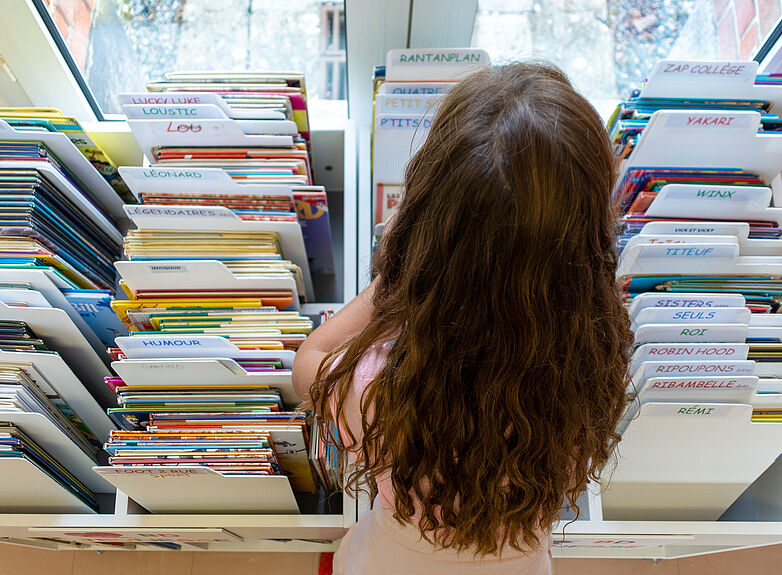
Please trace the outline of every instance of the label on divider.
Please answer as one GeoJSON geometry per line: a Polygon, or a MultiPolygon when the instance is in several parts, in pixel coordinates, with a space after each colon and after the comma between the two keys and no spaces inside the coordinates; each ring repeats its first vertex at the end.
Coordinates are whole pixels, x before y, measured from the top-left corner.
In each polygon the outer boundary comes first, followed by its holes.
{"type": "Polygon", "coordinates": [[[664,324],[687,323],[716,323],[729,324],[738,323],[749,324],[751,316],[750,310],[744,306],[738,307],[717,307],[708,309],[685,307],[648,307],[639,311],[633,319],[633,327],[649,324],[664,324]]]}
{"type": "Polygon", "coordinates": [[[440,49],[393,49],[388,52],[386,60],[386,81],[441,81],[450,80],[466,74],[476,69],[490,65],[490,59],[488,54],[485,50],[474,48],[444,48],[440,49]]]}
{"type": "Polygon", "coordinates": [[[629,373],[634,374],[643,362],[672,360],[676,361],[711,360],[747,360],[749,345],[745,343],[724,344],[716,343],[694,343],[690,344],[676,343],[649,343],[642,345],[635,350],[630,364],[629,373]]]}
{"type": "Polygon", "coordinates": [[[631,318],[635,318],[640,311],[649,307],[702,308],[745,307],[745,298],[740,294],[708,294],[694,292],[696,293],[678,293],[674,294],[658,293],[644,293],[634,297],[628,311],[631,318]]]}
{"type": "Polygon", "coordinates": [[[633,377],[631,382],[636,392],[642,388],[646,381],[652,378],[667,377],[702,377],[729,376],[750,376],[754,375],[755,362],[750,360],[735,360],[731,361],[650,361],[641,363],[633,377]]]}
{"type": "Polygon", "coordinates": [[[122,336],[115,339],[116,344],[127,359],[168,358],[201,358],[206,357],[229,358],[238,352],[238,348],[226,339],[218,336],[189,336],[183,337],[168,335],[152,335],[148,336],[122,336]]]}
{"type": "Polygon", "coordinates": [[[658,244],[642,245],[640,251],[638,259],[664,258],[693,259],[713,259],[732,260],[739,255],[739,247],[737,242],[734,244],[709,244],[709,243],[690,244],[658,244]]]}
{"type": "Polygon", "coordinates": [[[655,66],[648,79],[649,84],[655,81],[670,79],[679,82],[689,79],[699,82],[711,80],[721,82],[726,82],[742,84],[753,84],[755,79],[758,63],[754,61],[740,61],[736,62],[726,61],[699,61],[677,60],[661,60],[655,66]]]}
{"type": "Polygon", "coordinates": [[[450,91],[454,84],[453,82],[383,82],[378,88],[378,94],[411,95],[434,95],[445,94],[450,91]]]}
{"type": "Polygon", "coordinates": [[[662,188],[645,212],[645,217],[676,217],[684,213],[697,213],[700,218],[710,218],[724,219],[744,214],[763,214],[769,207],[771,200],[771,189],[766,187],[667,184],[662,188]]]}
{"type": "Polygon", "coordinates": [[[155,105],[128,105],[124,106],[124,111],[128,119],[218,119],[227,117],[221,108],[211,104],[178,105],[168,104],[157,104],[155,105]]]}
{"type": "Polygon", "coordinates": [[[639,236],[668,236],[685,235],[696,236],[700,235],[713,236],[734,236],[740,239],[747,239],[749,232],[749,224],[745,222],[688,222],[666,221],[655,221],[644,224],[639,236]]]}
{"type": "Polygon", "coordinates": [[[386,114],[407,114],[411,113],[426,114],[433,114],[442,99],[440,95],[396,95],[378,94],[375,100],[375,113],[379,115],[386,114]]]}
{"type": "Polygon", "coordinates": [[[635,340],[636,344],[655,343],[743,343],[747,341],[748,324],[681,323],[683,324],[647,324],[638,326],[635,332],[635,340]]]}
{"type": "Polygon", "coordinates": [[[667,415],[702,418],[706,417],[719,418],[728,417],[736,414],[736,407],[741,407],[741,405],[731,404],[707,403],[694,403],[690,404],[656,404],[654,407],[654,416],[667,415]]]}
{"type": "Polygon", "coordinates": [[[696,130],[704,132],[727,131],[745,131],[757,122],[759,115],[753,116],[752,114],[746,115],[738,113],[719,113],[692,112],[685,114],[672,114],[666,117],[665,129],[677,129],[696,130]]]}
{"type": "Polygon", "coordinates": [[[739,376],[737,377],[666,378],[650,378],[638,394],[638,398],[642,403],[660,401],[688,401],[742,403],[750,403],[758,386],[758,378],[754,376],[739,376]]]}
{"type": "Polygon", "coordinates": [[[378,130],[407,130],[414,131],[420,129],[421,133],[426,133],[431,127],[433,119],[433,115],[412,115],[390,114],[384,114],[376,117],[375,125],[378,130]]]}

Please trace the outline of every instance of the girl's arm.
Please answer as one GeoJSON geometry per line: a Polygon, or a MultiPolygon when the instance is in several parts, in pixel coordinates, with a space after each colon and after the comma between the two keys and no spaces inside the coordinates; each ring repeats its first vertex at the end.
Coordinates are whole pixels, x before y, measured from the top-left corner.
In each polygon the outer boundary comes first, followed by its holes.
{"type": "Polygon", "coordinates": [[[375,284],[374,280],[371,284],[330,319],[311,333],[302,344],[296,354],[294,362],[292,376],[294,389],[300,398],[304,399],[308,398],[310,385],[315,381],[319,367],[326,355],[346,340],[357,333],[367,325],[373,316],[375,311],[372,301],[374,293],[375,284]]]}

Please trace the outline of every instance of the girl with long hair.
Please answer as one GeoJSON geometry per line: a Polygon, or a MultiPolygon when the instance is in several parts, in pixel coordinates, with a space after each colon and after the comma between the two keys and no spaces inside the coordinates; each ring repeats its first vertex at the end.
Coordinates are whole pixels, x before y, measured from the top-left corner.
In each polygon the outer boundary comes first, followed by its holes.
{"type": "Polygon", "coordinates": [[[407,165],[402,202],[375,255],[377,276],[370,286],[307,339],[296,355],[293,384],[320,418],[320,429],[353,464],[343,482],[351,494],[365,488],[374,500],[373,508],[345,536],[335,559],[335,574],[438,573],[550,573],[550,530],[565,502],[573,508],[589,480],[597,480],[619,438],[614,430],[624,408],[630,329],[616,281],[615,220],[610,201],[615,162],[608,137],[598,114],[557,68],[539,63],[518,63],[480,70],[458,83],[441,102],[426,141],[407,165]],[[329,433],[335,422],[339,437],[329,433]]]}

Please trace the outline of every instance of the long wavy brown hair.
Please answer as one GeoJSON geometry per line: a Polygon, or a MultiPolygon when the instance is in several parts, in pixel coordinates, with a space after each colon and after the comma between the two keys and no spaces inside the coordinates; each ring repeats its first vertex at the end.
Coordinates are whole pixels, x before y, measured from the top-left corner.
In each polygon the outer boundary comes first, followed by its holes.
{"type": "Polygon", "coordinates": [[[598,114],[556,67],[540,63],[518,63],[480,70],[458,83],[440,105],[426,141],[407,166],[401,206],[376,255],[375,315],[365,328],[325,358],[310,392],[313,409],[344,430],[340,439],[330,436],[343,455],[348,450],[358,461],[344,481],[351,493],[390,472],[397,520],[408,523],[418,510],[420,535],[432,543],[482,555],[498,553],[507,546],[520,551],[535,549],[559,513],[565,498],[573,509],[589,478],[597,480],[619,438],[614,431],[624,408],[630,330],[616,281],[615,222],[610,200],[615,164],[609,140],[598,114]],[[371,345],[393,341],[387,360],[362,397],[362,430],[349,430],[345,416],[346,400],[359,360],[371,345]]]}

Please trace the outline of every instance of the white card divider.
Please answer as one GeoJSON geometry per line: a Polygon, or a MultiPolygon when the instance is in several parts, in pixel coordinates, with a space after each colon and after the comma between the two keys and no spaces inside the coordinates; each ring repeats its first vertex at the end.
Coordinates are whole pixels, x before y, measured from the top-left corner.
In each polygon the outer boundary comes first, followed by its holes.
{"type": "MultiPolygon", "coordinates": [[[[101,207],[119,223],[127,220],[122,207],[124,203],[111,186],[97,171],[85,156],[79,151],[65,134],[58,132],[33,132],[16,130],[4,121],[0,119],[0,141],[41,142],[57,156],[88,190],[90,194],[101,207]]],[[[97,213],[92,206],[86,207],[88,203],[69,182],[55,173],[56,180],[60,189],[70,197],[77,193],[73,201],[85,209],[94,219],[102,227],[107,224],[111,227],[103,216],[97,213]]],[[[31,168],[38,167],[39,162],[26,162],[25,165],[31,168]]],[[[122,239],[120,234],[119,244],[122,239]]],[[[114,234],[118,233],[114,228],[114,234]]]]}
{"type": "Polygon", "coordinates": [[[0,274],[3,282],[13,284],[29,284],[35,291],[40,292],[53,307],[60,309],[67,315],[89,344],[97,356],[108,363],[108,357],[105,346],[84,319],[62,293],[60,290],[71,287],[50,270],[22,269],[5,268],[0,274]]]}
{"type": "Polygon", "coordinates": [[[772,103],[772,112],[780,113],[779,109],[782,105],[782,85],[755,85],[758,66],[758,61],[723,61],[667,60],[658,61],[641,92],[640,98],[708,99],[768,101],[772,103]]]}
{"type": "Polygon", "coordinates": [[[747,404],[646,403],[641,405],[638,415],[630,421],[619,445],[619,456],[616,467],[602,496],[604,519],[610,520],[716,520],[750,484],[774,462],[782,449],[782,424],[751,422],[752,406],[747,404]]]}
{"type": "Polygon", "coordinates": [[[171,167],[134,167],[119,167],[119,172],[131,191],[137,198],[143,193],[183,193],[195,195],[231,195],[286,196],[293,199],[292,186],[277,184],[240,184],[231,178],[229,174],[221,168],[171,167]]]}
{"type": "MultiPolygon", "coordinates": [[[[220,94],[209,92],[163,92],[157,93],[139,92],[133,93],[120,94],[120,100],[127,113],[128,108],[140,106],[163,106],[167,107],[174,106],[189,108],[207,106],[215,106],[221,114],[213,117],[217,118],[223,117],[238,119],[284,120],[286,116],[281,112],[260,109],[256,110],[238,109],[232,109],[220,94]]],[[[137,117],[148,117],[151,115],[142,113],[137,117]]],[[[206,115],[200,115],[195,117],[208,117],[209,112],[205,112],[206,115]]],[[[178,117],[186,117],[191,114],[183,113],[178,117]]]]}
{"type": "Polygon", "coordinates": [[[94,513],[93,509],[87,505],[31,462],[22,458],[1,458],[0,463],[0,513],[50,513],[69,514],[94,513]]]}
{"type": "Polygon", "coordinates": [[[780,172],[779,158],[782,153],[782,133],[758,133],[761,118],[759,113],[754,111],[700,111],[660,110],[653,114],[629,157],[622,162],[619,182],[629,169],[644,167],[736,168],[755,173],[770,183],[780,172]]]}
{"type": "Polygon", "coordinates": [[[782,208],[770,207],[772,199],[772,191],[771,187],[679,184],[667,184],[661,188],[645,212],[646,217],[664,218],[669,217],[675,218],[695,214],[701,219],[759,221],[771,221],[779,225],[782,220],[782,208]]]}
{"type": "Polygon", "coordinates": [[[146,334],[144,335],[122,336],[115,338],[116,344],[120,349],[125,357],[129,359],[151,359],[158,358],[162,359],[218,357],[235,359],[278,358],[286,369],[292,369],[295,352],[288,350],[246,350],[240,349],[234,344],[221,336],[199,335],[190,335],[186,337],[160,334],[146,334]]]}
{"type": "Polygon", "coordinates": [[[300,306],[295,280],[290,277],[274,277],[250,278],[237,276],[221,262],[217,260],[133,260],[115,262],[115,266],[121,277],[134,292],[140,290],[190,290],[194,289],[215,290],[226,290],[269,289],[290,290],[293,295],[293,308],[299,310],[300,306]]]}
{"type": "Polygon", "coordinates": [[[11,364],[25,369],[38,386],[46,393],[51,389],[67,403],[91,431],[103,442],[108,441],[109,431],[117,428],[107,416],[106,412],[78,379],[59,354],[9,351],[0,350],[0,364],[11,364]]]}
{"type": "Polygon", "coordinates": [[[86,217],[90,219],[119,246],[121,246],[123,237],[116,227],[90,203],[88,199],[67,179],[49,163],[44,161],[31,161],[22,160],[18,161],[3,161],[1,167],[21,169],[36,169],[46,175],[51,183],[83,211],[86,217]]]}
{"type": "Polygon", "coordinates": [[[134,225],[140,230],[186,230],[260,232],[277,233],[282,249],[284,258],[293,262],[301,268],[303,276],[307,301],[314,301],[314,292],[306,250],[300,224],[294,221],[276,221],[272,222],[243,220],[227,207],[164,206],[126,205],[125,210],[134,225]]]}
{"type": "MultiPolygon", "coordinates": [[[[93,472],[92,468],[96,463],[95,459],[89,455],[60,430],[48,417],[39,413],[0,412],[0,421],[10,422],[21,430],[92,491],[98,493],[108,493],[113,492],[111,485],[93,472]]],[[[2,469],[2,460],[0,460],[0,469],[2,469]]]]}
{"type": "Polygon", "coordinates": [[[12,307],[0,302],[0,320],[25,321],[34,332],[51,345],[57,351],[68,366],[102,406],[115,406],[115,395],[103,382],[104,378],[111,375],[110,371],[64,310],[57,308],[12,307]]]}
{"type": "Polygon", "coordinates": [[[394,49],[388,51],[386,61],[386,81],[442,81],[458,79],[480,68],[490,65],[490,59],[488,54],[485,50],[474,48],[439,48],[435,49],[394,49]]]}
{"type": "Polygon", "coordinates": [[[675,244],[637,244],[623,250],[616,273],[618,279],[631,276],[660,275],[674,276],[679,275],[691,276],[695,275],[742,276],[757,275],[776,276],[782,274],[782,256],[741,256],[738,239],[734,238],[730,241],[724,241],[725,236],[720,236],[718,240],[712,241],[712,237],[703,237],[697,241],[675,244]]]}
{"type": "MultiPolygon", "coordinates": [[[[749,239],[750,225],[745,222],[695,222],[653,221],[644,225],[639,234],[629,239],[626,246],[641,243],[683,243],[699,238],[697,241],[707,241],[726,242],[715,238],[728,236],[737,238],[740,248],[740,254],[747,256],[782,256],[782,240],[776,239],[749,239]]],[[[782,209],[774,208],[767,209],[782,212],[782,209]]]]}
{"type": "Polygon", "coordinates": [[[293,147],[293,136],[281,134],[262,135],[249,133],[239,121],[228,118],[222,119],[189,119],[153,120],[129,119],[128,123],[142,150],[149,161],[154,164],[153,149],[159,147],[277,147],[286,148],[293,147]]]}
{"type": "Polygon", "coordinates": [[[285,349],[265,350],[241,349],[223,337],[212,335],[189,335],[185,337],[173,335],[153,334],[137,335],[118,336],[115,341],[125,357],[129,359],[155,359],[219,357],[235,359],[267,359],[276,358],[282,361],[282,365],[287,369],[293,369],[293,360],[296,356],[296,352],[285,349]]]}
{"type": "Polygon", "coordinates": [[[198,514],[203,513],[226,514],[299,514],[299,509],[288,479],[284,476],[227,476],[203,466],[181,467],[150,466],[133,468],[111,467],[94,467],[95,473],[109,482],[152,513],[198,514]]]}
{"type": "MultiPolygon", "coordinates": [[[[233,359],[204,357],[202,358],[176,358],[126,359],[113,362],[112,367],[128,386],[187,385],[194,387],[217,385],[265,385],[279,389],[283,403],[287,406],[296,406],[301,400],[293,389],[291,371],[279,372],[248,372],[233,359]]],[[[267,351],[268,357],[274,357],[273,353],[267,351]]]]}

